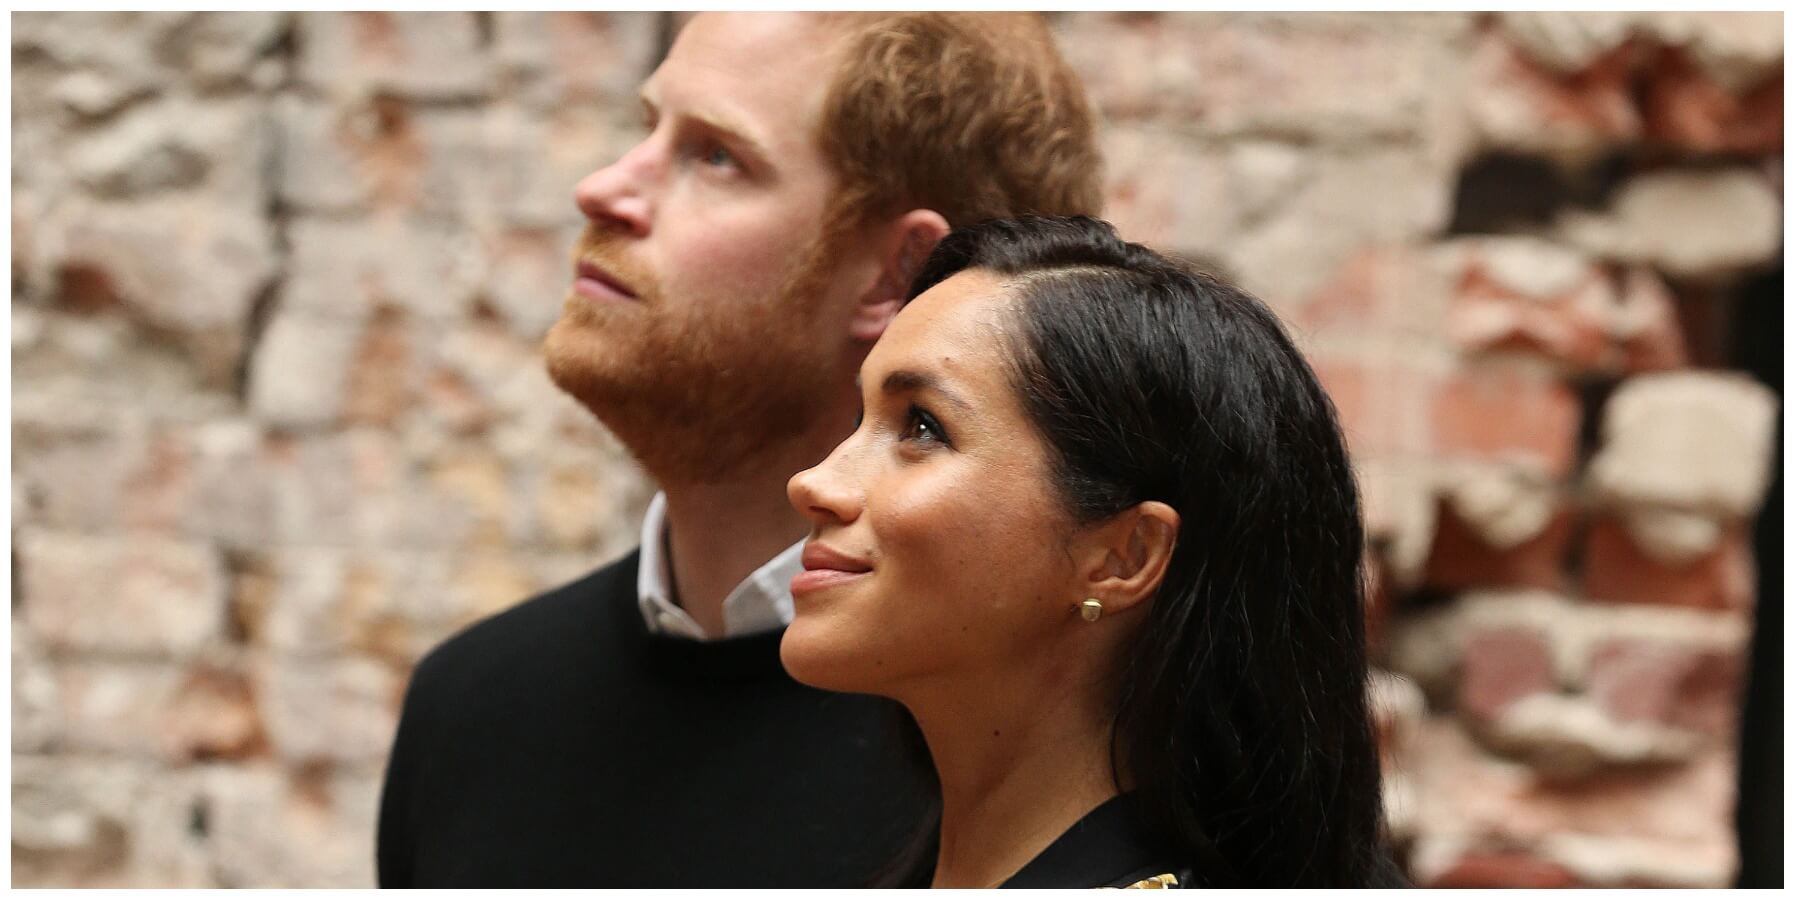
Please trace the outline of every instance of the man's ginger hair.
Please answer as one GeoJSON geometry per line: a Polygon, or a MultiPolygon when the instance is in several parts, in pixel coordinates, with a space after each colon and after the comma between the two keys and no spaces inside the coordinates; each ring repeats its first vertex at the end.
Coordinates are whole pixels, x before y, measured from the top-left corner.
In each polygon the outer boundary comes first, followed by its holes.
{"type": "Polygon", "coordinates": [[[1047,24],[1035,13],[906,13],[833,14],[827,20],[841,32],[837,69],[823,107],[819,135],[824,155],[840,180],[827,219],[827,230],[846,230],[917,207],[938,211],[952,227],[1028,213],[1062,216],[1101,213],[1102,169],[1092,113],[1079,78],[1059,54],[1047,24]]]}

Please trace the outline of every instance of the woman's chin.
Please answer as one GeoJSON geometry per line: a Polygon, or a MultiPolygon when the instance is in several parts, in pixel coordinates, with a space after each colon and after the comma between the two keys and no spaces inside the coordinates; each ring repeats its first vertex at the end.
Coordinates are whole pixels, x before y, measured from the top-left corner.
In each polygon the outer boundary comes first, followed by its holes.
{"type": "Polygon", "coordinates": [[[832,638],[829,628],[802,614],[784,632],[780,645],[780,656],[783,667],[797,681],[819,689],[843,692],[874,692],[869,673],[862,670],[866,665],[867,654],[832,638]]]}

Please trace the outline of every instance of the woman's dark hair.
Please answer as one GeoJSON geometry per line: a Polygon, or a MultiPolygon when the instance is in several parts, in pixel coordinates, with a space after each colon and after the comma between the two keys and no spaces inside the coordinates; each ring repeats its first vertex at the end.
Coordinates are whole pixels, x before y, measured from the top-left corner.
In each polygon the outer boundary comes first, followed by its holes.
{"type": "MultiPolygon", "coordinates": [[[[1383,854],[1380,769],[1366,698],[1361,515],[1351,467],[1332,403],[1272,312],[1248,293],[1117,236],[1110,224],[1090,217],[992,220],[951,232],[936,248],[911,288],[911,298],[965,269],[1002,276],[1017,299],[1008,330],[1013,386],[1050,452],[1056,486],[1075,522],[1097,523],[1145,500],[1166,502],[1182,517],[1175,551],[1141,630],[1121,661],[1114,731],[1114,779],[1131,787],[1140,822],[1205,886],[1357,887],[1398,882],[1383,854]]],[[[936,813],[888,876],[898,883],[927,883],[935,863],[936,813]]],[[[924,746],[913,724],[909,737],[916,753],[924,746]]]]}

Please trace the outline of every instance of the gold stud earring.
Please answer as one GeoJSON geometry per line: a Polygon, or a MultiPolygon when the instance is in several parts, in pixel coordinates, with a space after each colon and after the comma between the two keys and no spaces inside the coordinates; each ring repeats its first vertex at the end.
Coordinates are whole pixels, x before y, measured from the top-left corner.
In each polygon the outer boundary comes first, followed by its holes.
{"type": "Polygon", "coordinates": [[[1100,618],[1103,612],[1103,604],[1098,599],[1088,598],[1079,604],[1080,612],[1083,619],[1088,622],[1095,622],[1100,618]]]}

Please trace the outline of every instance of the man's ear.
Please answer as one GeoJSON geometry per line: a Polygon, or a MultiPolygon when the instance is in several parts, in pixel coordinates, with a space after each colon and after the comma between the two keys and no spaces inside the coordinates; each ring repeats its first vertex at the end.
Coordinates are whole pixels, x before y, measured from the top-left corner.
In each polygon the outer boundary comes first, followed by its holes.
{"type": "Polygon", "coordinates": [[[946,219],[938,212],[927,209],[914,209],[891,221],[882,231],[878,239],[880,270],[875,281],[859,300],[851,322],[851,339],[872,343],[879,337],[900,309],[914,280],[934,247],[950,229],[946,219]]]}
{"type": "Polygon", "coordinates": [[[1171,506],[1158,501],[1143,501],[1121,512],[1091,532],[1084,573],[1086,598],[1100,599],[1107,615],[1136,607],[1151,596],[1161,584],[1175,549],[1180,526],[1180,516],[1171,506]]]}

